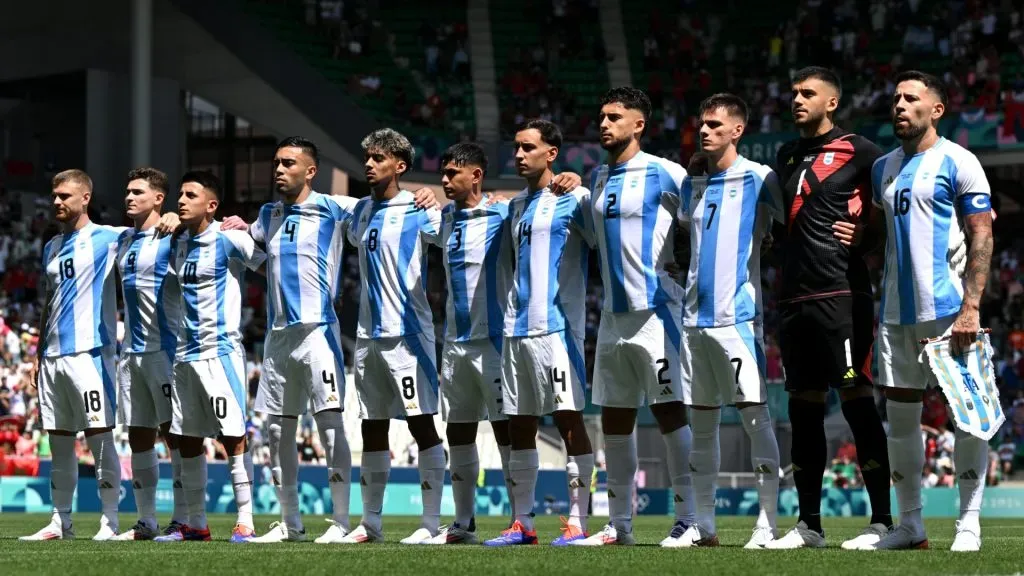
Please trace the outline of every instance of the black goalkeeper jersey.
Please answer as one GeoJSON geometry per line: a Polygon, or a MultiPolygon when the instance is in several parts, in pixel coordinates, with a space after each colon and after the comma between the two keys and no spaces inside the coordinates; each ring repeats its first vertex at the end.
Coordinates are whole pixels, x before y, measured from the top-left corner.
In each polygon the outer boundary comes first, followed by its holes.
{"type": "Polygon", "coordinates": [[[872,294],[867,268],[858,250],[845,247],[834,236],[832,225],[838,220],[856,221],[861,218],[866,222],[871,209],[871,169],[874,161],[883,154],[876,145],[863,137],[835,128],[825,134],[811,139],[800,139],[786,143],[777,152],[776,170],[783,188],[787,233],[782,246],[782,284],[779,296],[780,302],[795,301],[845,295],[855,292],[872,294]]]}

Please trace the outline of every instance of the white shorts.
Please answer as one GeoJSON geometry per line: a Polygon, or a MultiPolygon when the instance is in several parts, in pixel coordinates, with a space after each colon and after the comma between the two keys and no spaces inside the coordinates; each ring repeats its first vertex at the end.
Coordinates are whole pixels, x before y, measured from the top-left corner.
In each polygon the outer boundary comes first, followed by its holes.
{"type": "Polygon", "coordinates": [[[263,365],[254,407],[256,411],[278,416],[300,416],[310,406],[314,414],[328,409],[341,410],[345,392],[345,380],[340,336],[337,323],[318,325],[297,325],[269,332],[265,341],[263,365]]]}
{"type": "Polygon", "coordinates": [[[173,369],[172,351],[157,351],[145,353],[128,353],[119,362],[117,377],[119,390],[119,423],[129,426],[156,429],[172,420],[172,391],[173,369]]]}
{"type": "Polygon", "coordinates": [[[394,418],[436,414],[438,401],[438,376],[435,358],[435,345],[432,335],[422,333],[405,336],[371,339],[357,339],[355,354],[355,382],[360,411],[359,415],[361,419],[382,420],[394,418]]]}
{"type": "Polygon", "coordinates": [[[216,358],[192,361],[176,361],[174,365],[174,384],[172,388],[173,414],[170,432],[175,434],[193,437],[245,437],[246,405],[247,392],[245,382],[244,354],[239,350],[216,358]]]}
{"type": "Polygon", "coordinates": [[[110,345],[83,352],[43,358],[39,370],[39,385],[40,413],[44,429],[77,432],[90,429],[115,427],[116,402],[114,345],[110,345]]]}
{"type": "Polygon", "coordinates": [[[445,422],[462,423],[475,423],[485,420],[496,421],[508,419],[502,412],[501,337],[491,339],[481,339],[464,342],[447,342],[442,353],[441,384],[442,414],[445,422]]]}
{"type": "Polygon", "coordinates": [[[585,387],[586,369],[583,354],[583,338],[563,331],[543,335],[504,338],[502,358],[503,411],[505,415],[532,416],[543,416],[559,411],[582,411],[586,405],[585,387]]]}
{"type": "Polygon", "coordinates": [[[876,340],[879,378],[879,386],[886,387],[923,390],[938,383],[927,362],[919,362],[919,356],[925,347],[920,343],[920,339],[941,337],[955,321],[956,315],[931,321],[905,325],[879,323],[876,340]]]}
{"type": "Polygon", "coordinates": [[[683,399],[680,369],[680,356],[681,338],[679,326],[681,311],[680,307],[666,306],[655,310],[614,313],[606,312],[602,314],[597,341],[594,370],[593,397],[596,405],[620,408],[637,408],[644,405],[678,401],[683,399]]]}
{"type": "Polygon", "coordinates": [[[765,380],[766,362],[763,343],[763,327],[758,323],[748,321],[730,326],[706,328],[683,328],[682,377],[684,401],[687,405],[706,406],[717,406],[739,403],[763,403],[768,400],[765,380]]]}

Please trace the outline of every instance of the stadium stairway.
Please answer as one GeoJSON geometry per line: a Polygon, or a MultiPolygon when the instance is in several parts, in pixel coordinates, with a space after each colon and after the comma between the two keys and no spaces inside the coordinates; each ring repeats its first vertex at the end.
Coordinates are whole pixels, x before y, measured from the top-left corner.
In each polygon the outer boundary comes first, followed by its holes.
{"type": "Polygon", "coordinates": [[[493,39],[490,20],[490,6],[488,2],[470,1],[467,8],[467,16],[470,50],[477,133],[477,141],[492,143],[500,139],[500,113],[498,101],[493,39]]]}
{"type": "Polygon", "coordinates": [[[632,85],[632,78],[629,55],[623,21],[621,17],[622,11],[620,0],[600,0],[600,16],[602,35],[609,57],[607,65],[610,86],[623,86],[632,85]]]}

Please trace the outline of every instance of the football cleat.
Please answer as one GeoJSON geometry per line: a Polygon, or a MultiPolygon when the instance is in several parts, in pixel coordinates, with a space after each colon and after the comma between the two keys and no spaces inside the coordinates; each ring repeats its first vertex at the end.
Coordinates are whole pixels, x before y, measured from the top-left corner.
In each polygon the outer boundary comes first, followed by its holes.
{"type": "Polygon", "coordinates": [[[60,519],[55,515],[49,524],[32,535],[20,537],[18,541],[34,541],[57,540],[73,540],[75,535],[70,521],[65,528],[60,519]]]}
{"type": "Polygon", "coordinates": [[[805,522],[799,521],[794,528],[789,531],[781,538],[772,541],[765,545],[765,549],[773,549],[778,550],[787,549],[810,548],[823,548],[827,545],[823,534],[808,528],[805,522]]]}
{"type": "Polygon", "coordinates": [[[438,535],[431,539],[427,543],[433,545],[460,544],[475,544],[479,542],[474,531],[469,530],[462,528],[457,522],[440,528],[438,535]]]}
{"type": "Polygon", "coordinates": [[[320,544],[326,544],[341,543],[341,542],[349,532],[344,526],[332,519],[325,519],[330,525],[323,535],[315,539],[314,542],[320,544]]]}
{"type": "Polygon", "coordinates": [[[574,540],[570,545],[575,546],[634,545],[635,541],[632,532],[625,532],[617,530],[612,524],[607,524],[600,532],[583,539],[574,540]]]}
{"type": "Polygon", "coordinates": [[[688,525],[681,521],[676,521],[670,529],[669,534],[660,542],[660,546],[665,547],[679,547],[673,544],[680,539],[687,531],[689,527],[688,525]]]}
{"type": "Polygon", "coordinates": [[[763,549],[767,544],[776,538],[775,530],[769,527],[755,527],[750,539],[744,547],[746,549],[763,549]]]}
{"type": "Polygon", "coordinates": [[[893,530],[885,537],[879,540],[876,544],[859,549],[866,550],[896,550],[929,549],[929,543],[923,529],[919,533],[912,526],[905,524],[901,524],[893,530]]]}
{"type": "Polygon", "coordinates": [[[956,523],[956,531],[954,540],[950,550],[954,552],[975,552],[980,551],[981,546],[980,527],[975,523],[972,527],[966,523],[959,520],[956,523]]]}
{"type": "Polygon", "coordinates": [[[852,550],[862,550],[872,547],[892,532],[894,528],[881,523],[874,523],[865,528],[857,537],[844,541],[841,545],[841,549],[852,550]]]}
{"type": "Polygon", "coordinates": [[[194,541],[211,541],[211,535],[208,527],[200,530],[194,529],[186,525],[180,524],[178,530],[179,531],[154,538],[153,542],[171,542],[194,541]]]}
{"type": "Polygon", "coordinates": [[[122,541],[140,541],[153,540],[158,534],[158,528],[152,528],[140,519],[132,528],[116,537],[115,540],[122,541]]]}
{"type": "Polygon", "coordinates": [[[534,545],[538,544],[536,531],[527,531],[520,521],[516,520],[511,527],[503,531],[499,536],[485,541],[483,545],[491,547],[498,547],[522,545],[534,545]]]}
{"type": "Polygon", "coordinates": [[[717,535],[712,533],[701,527],[697,523],[687,527],[683,534],[678,538],[662,543],[661,546],[667,548],[709,547],[715,547],[719,546],[719,541],[717,535]]]}
{"type": "Polygon", "coordinates": [[[431,539],[433,539],[436,535],[426,528],[421,527],[416,530],[409,536],[400,541],[401,544],[410,544],[414,545],[421,544],[429,544],[431,539]]]}
{"type": "Polygon", "coordinates": [[[382,531],[378,531],[368,528],[365,524],[361,524],[340,539],[337,543],[344,544],[357,544],[383,542],[384,538],[382,531]]]}
{"type": "Polygon", "coordinates": [[[255,531],[251,528],[240,523],[235,525],[230,540],[231,543],[248,543],[255,538],[255,531]]]}
{"type": "Polygon", "coordinates": [[[112,541],[118,539],[118,535],[117,530],[113,528],[110,525],[102,524],[99,530],[92,539],[94,541],[112,541]]]}
{"type": "Polygon", "coordinates": [[[559,517],[562,524],[560,536],[550,543],[552,546],[561,547],[568,546],[572,542],[589,537],[580,527],[569,523],[568,519],[564,517],[559,517]]]}
{"type": "Polygon", "coordinates": [[[276,543],[288,541],[295,542],[302,542],[306,540],[306,530],[297,530],[285,525],[283,522],[273,522],[267,532],[261,536],[251,538],[249,541],[253,543],[276,543]]]}

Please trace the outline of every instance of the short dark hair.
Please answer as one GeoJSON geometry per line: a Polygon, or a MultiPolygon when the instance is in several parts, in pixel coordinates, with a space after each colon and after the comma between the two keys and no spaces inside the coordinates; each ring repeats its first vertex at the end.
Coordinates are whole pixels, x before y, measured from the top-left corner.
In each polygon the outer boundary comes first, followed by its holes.
{"type": "Polygon", "coordinates": [[[528,121],[519,128],[517,132],[530,129],[535,129],[540,133],[542,141],[549,145],[557,148],[561,148],[563,140],[563,136],[559,127],[552,122],[542,119],[533,119],[528,121]]]}
{"type": "Polygon", "coordinates": [[[611,89],[604,94],[600,103],[601,106],[612,103],[620,103],[624,108],[640,111],[645,121],[650,119],[652,111],[651,103],[647,94],[642,90],[628,86],[624,86],[611,89]]]}
{"type": "Polygon", "coordinates": [[[168,178],[165,172],[150,167],[141,167],[130,170],[127,177],[128,182],[138,179],[145,180],[150,187],[163,193],[166,195],[168,192],[168,178]]]}
{"type": "Polygon", "coordinates": [[[793,74],[792,83],[798,83],[803,82],[809,79],[816,79],[830,85],[836,90],[837,95],[841,100],[842,94],[842,86],[840,78],[835,72],[828,68],[819,66],[808,66],[798,70],[793,74]]]}
{"type": "Polygon", "coordinates": [[[376,150],[406,163],[406,172],[411,170],[416,150],[406,136],[391,128],[382,128],[372,132],[361,141],[361,146],[366,153],[376,150]]]}
{"type": "Polygon", "coordinates": [[[219,178],[211,172],[203,170],[195,170],[184,173],[181,179],[181,185],[190,182],[194,182],[199,184],[205,189],[213,193],[218,200],[221,200],[222,186],[219,178]]]}
{"type": "Polygon", "coordinates": [[[313,160],[313,165],[318,167],[319,161],[319,153],[318,148],[315,143],[310,140],[300,136],[291,136],[283,139],[279,142],[275,151],[287,147],[294,147],[299,148],[313,160]]]}
{"type": "Polygon", "coordinates": [[[707,112],[713,111],[720,108],[725,109],[726,113],[730,115],[741,119],[744,125],[746,124],[749,116],[748,107],[744,100],[738,96],[730,93],[716,93],[703,100],[698,111],[701,117],[707,112]]]}
{"type": "Polygon", "coordinates": [[[943,105],[947,105],[947,100],[948,96],[945,84],[942,80],[935,76],[918,70],[911,70],[900,73],[895,79],[895,85],[907,81],[916,81],[920,82],[930,91],[937,96],[943,105]]]}
{"type": "Polygon", "coordinates": [[[440,164],[443,169],[448,163],[452,163],[459,167],[466,166],[478,166],[486,175],[488,160],[484,149],[480,144],[473,142],[460,142],[451,146],[443,153],[440,164]]]}
{"type": "Polygon", "coordinates": [[[93,188],[93,183],[91,178],[85,171],[78,169],[70,169],[57,173],[52,180],[52,187],[55,188],[65,183],[69,182],[77,184],[83,187],[91,193],[93,188]]]}

